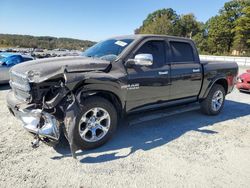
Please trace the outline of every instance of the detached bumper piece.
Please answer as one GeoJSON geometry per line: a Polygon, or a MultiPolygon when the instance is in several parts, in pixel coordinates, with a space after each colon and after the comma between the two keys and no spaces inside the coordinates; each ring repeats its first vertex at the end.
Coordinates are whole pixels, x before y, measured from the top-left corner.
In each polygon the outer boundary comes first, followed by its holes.
{"type": "Polygon", "coordinates": [[[18,114],[18,118],[23,122],[23,126],[27,131],[43,137],[47,137],[54,140],[59,140],[60,133],[59,130],[59,124],[58,122],[53,115],[51,115],[45,112],[42,112],[42,110],[38,109],[30,111],[26,112],[23,112],[19,111],[18,114]]]}
{"type": "Polygon", "coordinates": [[[22,121],[23,125],[24,130],[25,129],[29,132],[35,135],[35,145],[38,145],[40,139],[41,140],[47,142],[52,141],[54,142],[59,140],[60,134],[59,126],[60,124],[56,118],[52,115],[43,111],[40,109],[32,109],[21,107],[22,105],[16,101],[16,98],[14,97],[12,92],[10,92],[7,97],[8,107],[11,113],[17,118],[22,121]]]}

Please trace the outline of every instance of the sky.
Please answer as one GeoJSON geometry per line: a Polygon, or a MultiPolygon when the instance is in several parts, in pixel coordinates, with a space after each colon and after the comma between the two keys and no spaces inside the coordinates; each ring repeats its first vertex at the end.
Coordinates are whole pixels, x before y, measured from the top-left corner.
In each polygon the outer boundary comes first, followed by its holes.
{"type": "Polygon", "coordinates": [[[228,0],[0,0],[0,33],[33,35],[38,36],[45,36],[64,37],[97,41],[113,36],[128,34],[133,34],[135,29],[142,25],[143,20],[147,17],[148,14],[158,9],[167,8],[172,8],[179,14],[183,14],[192,13],[196,16],[197,20],[205,22],[211,17],[217,14],[219,10],[228,0]]]}

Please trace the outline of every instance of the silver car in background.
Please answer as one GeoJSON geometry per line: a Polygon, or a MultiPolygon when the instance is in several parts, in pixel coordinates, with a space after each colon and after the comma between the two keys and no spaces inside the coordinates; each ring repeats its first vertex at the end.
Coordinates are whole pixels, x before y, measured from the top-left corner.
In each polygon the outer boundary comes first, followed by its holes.
{"type": "Polygon", "coordinates": [[[22,63],[26,61],[34,60],[34,58],[30,56],[24,55],[13,53],[7,53],[4,52],[0,53],[0,84],[7,84],[9,81],[9,71],[11,67],[17,64],[22,63]]]}

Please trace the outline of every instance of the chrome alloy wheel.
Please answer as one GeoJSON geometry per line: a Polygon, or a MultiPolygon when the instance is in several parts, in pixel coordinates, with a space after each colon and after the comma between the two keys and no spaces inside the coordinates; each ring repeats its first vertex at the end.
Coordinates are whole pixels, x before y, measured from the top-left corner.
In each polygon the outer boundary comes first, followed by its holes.
{"type": "Polygon", "coordinates": [[[218,111],[221,107],[223,103],[224,99],[223,92],[219,90],[215,92],[212,99],[212,107],[213,111],[218,111]]]}
{"type": "Polygon", "coordinates": [[[111,119],[109,113],[104,109],[99,107],[95,107],[87,111],[81,118],[79,124],[79,132],[82,139],[88,142],[96,142],[102,139],[108,132],[110,127],[111,121],[111,119]]]}

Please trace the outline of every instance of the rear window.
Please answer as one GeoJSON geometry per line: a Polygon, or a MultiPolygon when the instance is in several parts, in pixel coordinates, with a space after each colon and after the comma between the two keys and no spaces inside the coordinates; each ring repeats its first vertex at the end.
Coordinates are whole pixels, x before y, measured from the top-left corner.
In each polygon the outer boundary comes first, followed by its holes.
{"type": "Polygon", "coordinates": [[[190,62],[194,61],[193,50],[192,46],[188,43],[182,42],[170,42],[171,50],[172,48],[173,57],[173,61],[176,62],[190,62]]]}

